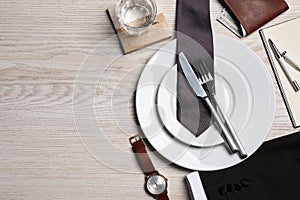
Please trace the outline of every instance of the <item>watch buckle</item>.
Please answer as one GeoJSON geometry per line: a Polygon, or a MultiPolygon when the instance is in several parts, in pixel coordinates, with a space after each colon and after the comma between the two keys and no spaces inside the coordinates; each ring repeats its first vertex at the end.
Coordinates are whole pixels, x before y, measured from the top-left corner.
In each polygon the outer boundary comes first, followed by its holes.
{"type": "Polygon", "coordinates": [[[139,135],[136,135],[131,137],[130,136],[129,140],[132,146],[135,142],[137,142],[142,139],[140,137],[139,135]]]}

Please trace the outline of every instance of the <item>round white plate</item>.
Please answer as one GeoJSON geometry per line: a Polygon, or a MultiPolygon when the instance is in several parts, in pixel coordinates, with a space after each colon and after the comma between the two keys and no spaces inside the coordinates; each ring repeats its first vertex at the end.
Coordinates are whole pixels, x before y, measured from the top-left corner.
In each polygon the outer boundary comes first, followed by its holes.
{"type": "MultiPolygon", "coordinates": [[[[164,126],[158,114],[156,102],[158,88],[165,74],[171,69],[175,62],[176,40],[172,40],[163,47],[150,59],[140,77],[137,88],[136,95],[136,109],[139,122],[145,136],[150,143],[163,157],[176,164],[185,168],[204,171],[223,169],[242,162],[238,154],[230,154],[224,144],[211,147],[201,147],[191,146],[184,143],[175,138],[164,126]]],[[[235,40],[225,36],[215,35],[215,53],[217,56],[216,63],[220,58],[226,65],[226,70],[224,77],[239,76],[243,84],[237,86],[225,85],[226,90],[222,91],[229,91],[233,88],[238,87],[246,91],[246,102],[244,106],[248,109],[247,113],[243,113],[240,117],[249,116],[246,120],[246,124],[235,124],[240,121],[234,121],[234,114],[229,114],[235,112],[227,102],[232,102],[231,98],[235,98],[236,91],[229,92],[229,96],[224,94],[228,99],[222,105],[232,119],[235,126],[240,125],[239,131],[240,139],[244,146],[249,156],[255,152],[263,142],[271,127],[275,113],[275,95],[271,79],[263,63],[257,55],[250,49],[246,46],[235,40]],[[231,72],[226,72],[229,68],[231,72]]]]}
{"type": "MultiPolygon", "coordinates": [[[[228,117],[237,133],[239,136],[245,132],[246,125],[247,125],[253,110],[253,93],[248,78],[243,75],[243,69],[236,65],[223,59],[221,55],[217,54],[220,53],[216,48],[215,59],[215,79],[216,97],[220,105],[228,117]]],[[[177,66],[175,65],[164,77],[160,85],[157,96],[157,106],[160,118],[167,129],[174,137],[188,145],[203,147],[213,146],[222,143],[223,140],[218,129],[213,124],[204,132],[198,137],[196,137],[176,119],[177,100],[176,96],[177,82],[177,66]]]]}

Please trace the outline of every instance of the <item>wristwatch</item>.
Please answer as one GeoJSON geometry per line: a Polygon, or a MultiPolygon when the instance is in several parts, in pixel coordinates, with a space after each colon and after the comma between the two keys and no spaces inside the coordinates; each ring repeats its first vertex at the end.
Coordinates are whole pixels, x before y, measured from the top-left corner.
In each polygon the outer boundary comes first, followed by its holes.
{"type": "Polygon", "coordinates": [[[149,194],[158,200],[169,200],[167,193],[167,178],[166,178],[156,170],[148,154],[144,143],[139,135],[135,135],[137,136],[130,137],[129,140],[134,152],[135,152],[140,165],[145,175],[145,188],[148,194],[149,194]]]}

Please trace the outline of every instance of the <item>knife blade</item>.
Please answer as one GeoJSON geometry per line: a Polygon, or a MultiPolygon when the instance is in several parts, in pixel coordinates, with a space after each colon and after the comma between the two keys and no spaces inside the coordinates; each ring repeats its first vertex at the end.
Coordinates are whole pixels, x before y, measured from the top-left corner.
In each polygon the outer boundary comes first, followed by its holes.
{"type": "Polygon", "coordinates": [[[192,68],[188,61],[183,52],[182,52],[180,53],[179,54],[179,61],[180,63],[185,76],[189,83],[189,84],[195,93],[198,97],[203,97],[201,98],[207,97],[207,94],[203,88],[192,68]]]}

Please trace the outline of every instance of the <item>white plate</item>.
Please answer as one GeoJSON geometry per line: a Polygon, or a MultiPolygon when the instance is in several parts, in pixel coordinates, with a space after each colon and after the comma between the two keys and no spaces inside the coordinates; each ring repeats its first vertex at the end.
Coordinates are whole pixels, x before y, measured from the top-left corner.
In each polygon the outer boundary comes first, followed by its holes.
{"type": "MultiPolygon", "coordinates": [[[[252,91],[248,78],[243,75],[243,69],[224,59],[219,53],[218,48],[215,51],[215,79],[216,97],[219,103],[230,120],[234,128],[239,136],[245,132],[248,132],[245,129],[251,116],[253,109],[253,99],[254,99],[252,91]]],[[[177,66],[175,65],[164,77],[160,85],[157,96],[157,106],[160,118],[167,129],[174,137],[188,145],[203,147],[213,146],[222,143],[223,140],[219,132],[213,124],[197,138],[176,119],[176,108],[177,100],[176,96],[177,82],[177,66]]],[[[258,88],[253,90],[256,91],[258,88]]]]}
{"type": "MultiPolygon", "coordinates": [[[[239,163],[242,161],[237,154],[232,155],[228,151],[225,145],[217,145],[213,147],[200,147],[190,146],[178,140],[166,130],[158,114],[156,102],[156,97],[159,85],[165,75],[175,64],[176,41],[174,40],[163,47],[150,59],[140,77],[137,88],[136,95],[136,109],[139,122],[145,136],[152,146],[164,157],[170,161],[178,165],[189,169],[198,170],[206,170],[204,171],[223,169],[239,163]]],[[[241,125],[240,138],[249,156],[255,152],[263,142],[271,127],[275,113],[275,95],[271,79],[263,63],[257,55],[250,49],[246,46],[235,40],[225,36],[215,35],[215,53],[221,60],[229,66],[225,67],[234,71],[233,76],[240,75],[242,80],[241,89],[250,86],[246,89],[248,97],[253,98],[248,101],[250,104],[248,113],[243,113],[243,115],[249,115],[246,125],[241,125]]],[[[226,109],[230,111],[230,106],[223,105],[226,109]]],[[[236,94],[232,90],[232,95],[236,94]]],[[[236,116],[240,118],[245,116],[236,116]]],[[[231,90],[227,88],[225,91],[231,90]]]]}

